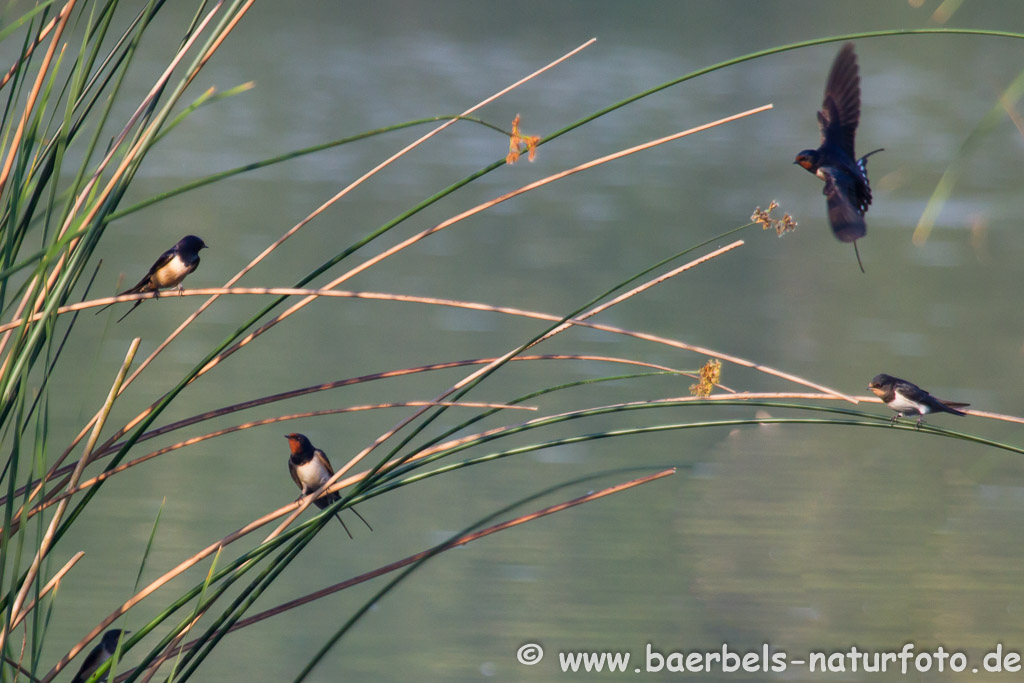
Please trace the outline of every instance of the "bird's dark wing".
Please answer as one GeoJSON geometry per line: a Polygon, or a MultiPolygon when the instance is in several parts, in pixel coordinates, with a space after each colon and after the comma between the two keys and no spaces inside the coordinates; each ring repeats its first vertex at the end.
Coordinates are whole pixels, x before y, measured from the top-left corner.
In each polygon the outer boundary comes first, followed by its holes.
{"type": "Polygon", "coordinates": [[[176,251],[172,248],[164,252],[151,267],[146,275],[133,287],[120,293],[119,295],[131,293],[141,293],[151,291],[157,288],[153,284],[151,279],[154,274],[169,263],[175,256],[176,251]]]}
{"type": "Polygon", "coordinates": [[[935,401],[939,403],[945,411],[958,415],[967,415],[962,411],[958,409],[962,408],[969,407],[970,403],[965,403],[941,400],[936,398],[935,401]]]}
{"type": "Polygon", "coordinates": [[[72,683],[81,683],[88,679],[105,660],[105,653],[102,644],[93,648],[83,662],[81,667],[72,681],[72,683]]]}
{"type": "Polygon", "coordinates": [[[855,158],[854,149],[855,133],[859,123],[860,107],[860,93],[857,60],[852,43],[847,43],[842,48],[833,63],[826,85],[822,109],[818,114],[823,145],[833,145],[847,154],[851,159],[855,158]]]}
{"type": "MultiPolygon", "coordinates": [[[[314,458],[326,471],[328,477],[333,476],[334,471],[325,453],[319,449],[314,449],[314,458]]],[[[340,497],[336,491],[325,495],[313,502],[320,509],[324,509],[329,505],[337,501],[340,497]]],[[[348,533],[347,526],[346,533],[348,533]]]]}
{"type": "Polygon", "coordinates": [[[305,491],[303,485],[298,476],[297,472],[297,468],[289,461],[288,466],[290,475],[296,485],[301,491],[305,491]]]}
{"type": "Polygon", "coordinates": [[[326,455],[323,451],[319,449],[314,449],[314,457],[326,470],[329,476],[333,476],[334,471],[326,455]]]}
{"type": "Polygon", "coordinates": [[[903,380],[897,380],[895,384],[895,390],[900,394],[910,400],[917,403],[929,404],[933,401],[937,400],[930,394],[913,383],[903,380]]]}
{"type": "Polygon", "coordinates": [[[837,239],[844,242],[852,242],[865,236],[866,232],[866,226],[862,213],[854,203],[852,197],[856,196],[856,184],[847,174],[834,174],[828,169],[823,168],[818,170],[826,177],[823,192],[827,199],[828,217],[833,231],[837,239]]]}

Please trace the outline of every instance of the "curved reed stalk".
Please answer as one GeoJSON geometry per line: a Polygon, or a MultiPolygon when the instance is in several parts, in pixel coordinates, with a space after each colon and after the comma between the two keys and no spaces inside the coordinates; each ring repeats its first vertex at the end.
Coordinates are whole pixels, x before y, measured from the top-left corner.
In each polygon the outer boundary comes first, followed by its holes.
{"type": "MultiPolygon", "coordinates": [[[[251,408],[310,394],[371,381],[401,377],[425,372],[491,363],[494,358],[486,358],[438,363],[377,373],[309,386],[254,399],[212,410],[168,424],[142,434],[136,442],[141,442],[205,421],[251,408]]],[[[697,374],[657,364],[626,358],[580,354],[546,354],[516,357],[513,361],[564,360],[591,361],[636,366],[697,379],[697,374]]],[[[106,447],[98,449],[93,453],[92,461],[117,452],[123,444],[114,443],[106,447]]],[[[50,470],[44,480],[48,481],[69,473],[74,469],[74,464],[50,470]]],[[[165,449],[161,449],[160,453],[187,445],[191,441],[185,441],[165,449]]],[[[28,488],[24,486],[15,490],[15,496],[22,496],[28,488]]],[[[718,384],[719,389],[729,392],[736,391],[723,384],[718,384]]],[[[7,497],[0,495],[0,506],[7,502],[7,497]]],[[[31,482],[32,487],[38,486],[42,480],[31,482]]],[[[142,458],[137,458],[126,465],[138,463],[142,458]]],[[[143,458],[153,457],[153,452],[143,458]]],[[[115,471],[121,471],[124,467],[118,467],[115,471]]]]}
{"type": "MultiPolygon", "coordinates": [[[[226,631],[233,632],[343,590],[404,568],[442,552],[466,545],[480,539],[544,517],[670,476],[676,472],[676,468],[669,468],[652,474],[586,494],[582,496],[498,523],[478,531],[462,534],[453,540],[414,554],[386,565],[286,602],[237,622],[226,631]]],[[[169,648],[149,667],[158,667],[170,658],[176,656],[181,652],[193,649],[200,641],[194,640],[184,645],[169,648]]],[[[127,672],[116,678],[117,682],[126,680],[133,672],[127,672]]]]}

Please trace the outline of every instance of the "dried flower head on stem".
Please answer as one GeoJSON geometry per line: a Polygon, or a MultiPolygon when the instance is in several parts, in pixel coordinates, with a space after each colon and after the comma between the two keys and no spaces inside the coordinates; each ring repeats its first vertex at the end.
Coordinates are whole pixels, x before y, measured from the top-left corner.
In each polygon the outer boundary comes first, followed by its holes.
{"type": "Polygon", "coordinates": [[[777,201],[772,200],[767,209],[763,210],[758,206],[754,211],[750,220],[756,223],[760,223],[765,230],[774,229],[779,237],[786,233],[795,230],[797,223],[790,214],[786,213],[780,218],[775,218],[770,215],[779,205],[777,201]]]}
{"type": "Polygon", "coordinates": [[[721,361],[717,359],[711,359],[702,366],[699,372],[700,379],[698,383],[690,386],[690,391],[692,395],[703,398],[709,397],[713,389],[714,385],[719,384],[721,375],[721,361]]]}
{"type": "Polygon", "coordinates": [[[506,163],[513,164],[518,160],[521,153],[520,146],[525,144],[528,151],[528,161],[533,162],[535,158],[536,150],[538,144],[540,140],[540,136],[524,136],[519,129],[520,115],[516,114],[512,124],[512,132],[510,136],[509,152],[506,158],[506,163]]]}

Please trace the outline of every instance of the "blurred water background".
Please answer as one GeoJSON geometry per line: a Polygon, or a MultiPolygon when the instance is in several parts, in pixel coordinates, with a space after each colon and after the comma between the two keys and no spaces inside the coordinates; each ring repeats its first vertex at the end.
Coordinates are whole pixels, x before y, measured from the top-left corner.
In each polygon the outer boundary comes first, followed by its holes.
{"type": "MultiPolygon", "coordinates": [[[[354,289],[450,297],[563,314],[657,260],[747,221],[753,209],[775,199],[800,222],[790,236],[747,231],[745,247],[617,307],[599,319],[735,354],[859,395],[879,371],[906,377],[937,394],[996,412],[1024,415],[1021,395],[1024,147],[1018,103],[966,153],[955,188],[926,242],[910,239],[926,202],[959,148],[1024,67],[1024,41],[976,36],[932,35],[861,39],[862,115],[857,151],[886,148],[870,160],[875,199],[860,248],[867,275],[828,230],[820,182],[791,163],[796,152],[819,143],[815,114],[837,43],[787,52],[713,73],[639,101],[540,148],[536,161],[502,168],[408,221],[380,243],[395,242],[491,197],[584,161],[766,103],[774,110],[576,175],[465,221],[348,283],[354,289]]],[[[624,465],[681,465],[672,478],[507,532],[436,559],[373,610],[316,671],[313,680],[547,680],[557,676],[553,655],[563,649],[674,650],[779,648],[787,651],[900,648],[907,641],[980,655],[1000,642],[1024,650],[1024,471],[1020,455],[892,430],[775,426],[691,431],[596,442],[526,455],[434,479],[359,506],[376,532],[351,524],[356,540],[329,526],[259,602],[263,608],[419,551],[505,504],[559,481],[624,465]],[[530,669],[515,663],[515,650],[526,641],[544,644],[550,658],[530,669]]],[[[203,74],[195,89],[255,81],[254,90],[197,112],[150,155],[123,206],[213,172],[409,119],[457,113],[594,36],[599,41],[578,56],[484,109],[479,116],[507,128],[518,112],[526,133],[544,135],[616,101],[705,66],[760,49],[817,37],[886,28],[933,26],[937,2],[573,2],[321,2],[257,3],[203,74]]],[[[64,582],[48,644],[56,658],[130,593],[156,510],[167,500],[144,580],[150,580],[205,545],[296,496],[285,472],[285,431],[305,432],[339,464],[405,414],[380,410],[247,430],[176,452],[110,480],[62,551],[88,554],[64,582]]],[[[310,306],[199,381],[166,412],[160,423],[276,391],[423,363],[498,355],[542,329],[539,323],[507,316],[394,303],[331,299],[310,306]]],[[[113,223],[103,239],[97,297],[139,277],[161,251],[189,232],[211,245],[188,286],[218,286],[323,201],[426,129],[415,128],[323,152],[193,191],[113,223]]],[[[417,202],[506,154],[508,140],[477,125],[457,125],[330,208],[242,281],[243,286],[290,286],[310,269],[417,202]]],[[[52,408],[50,443],[66,443],[95,411],[133,335],[150,351],[200,300],[146,302],[123,323],[87,316],[63,362],[82,371],[65,375],[52,408]]],[[[200,674],[201,680],[288,680],[379,584],[370,583],[247,629],[225,641],[200,674]]],[[[149,378],[170,385],[261,304],[253,297],[225,297],[159,358],[149,378]]],[[[431,398],[462,375],[449,371],[324,393],[215,423],[372,402],[431,398]]],[[[541,350],[628,356],[693,370],[706,358],[633,339],[574,330],[541,350]]],[[[126,116],[176,47],[193,7],[174,2],[162,12],[123,97],[126,116]]],[[[579,388],[573,402],[602,403],[687,393],[688,380],[662,379],[579,388]]],[[[959,7],[947,25],[1023,31],[1019,2],[972,1],[959,7]]],[[[548,384],[549,366],[522,363],[470,397],[500,402],[548,384]]],[[[941,415],[932,422],[1021,445],[1019,425],[941,415]]],[[[733,388],[772,391],[792,386],[726,363],[722,380],[733,388]]],[[[127,419],[164,390],[153,383],[126,393],[111,420],[127,419]]],[[[692,412],[595,420],[591,429],[695,419],[692,412]]],[[[613,374],[597,364],[565,363],[557,374],[566,380],[613,374]]],[[[707,412],[710,418],[754,415],[747,407],[707,412]]],[[[201,580],[204,566],[170,588],[201,580]]],[[[533,402],[555,412],[557,398],[533,402]]]]}

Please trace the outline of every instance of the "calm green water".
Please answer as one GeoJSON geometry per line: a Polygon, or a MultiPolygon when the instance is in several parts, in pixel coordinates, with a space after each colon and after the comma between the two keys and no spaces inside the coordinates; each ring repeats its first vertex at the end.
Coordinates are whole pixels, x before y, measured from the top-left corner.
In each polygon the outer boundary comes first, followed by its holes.
{"type": "MultiPolygon", "coordinates": [[[[327,528],[256,605],[259,610],[421,550],[506,503],[589,472],[632,465],[681,466],[677,476],[492,537],[437,559],[373,610],[318,668],[312,680],[545,680],[557,678],[558,650],[682,651],[773,647],[789,652],[901,649],[963,650],[974,665],[998,643],[1023,651],[1024,461],[1012,453],[892,430],[775,426],[693,431],[597,442],[514,458],[422,483],[359,506],[376,530],[327,528]],[[548,656],[533,668],[516,664],[515,650],[526,642],[542,643],[548,656]]],[[[536,162],[502,168],[407,222],[382,241],[389,245],[478,203],[587,160],[766,103],[775,110],[579,174],[463,222],[351,281],[351,288],[466,299],[562,314],[664,257],[745,222],[753,209],[775,199],[801,223],[791,236],[748,231],[744,248],[648,292],[598,319],[732,353],[856,394],[880,371],[910,378],[937,394],[995,412],[1024,415],[1021,397],[1024,138],[1008,116],[972,147],[928,242],[915,246],[910,236],[942,172],[1024,63],[1024,41],[966,36],[913,36],[859,41],[863,101],[858,150],[887,149],[870,160],[875,196],[861,250],[868,274],[858,272],[852,251],[828,234],[820,182],[791,164],[796,151],[818,144],[815,116],[835,44],[786,53],[720,71],[647,98],[541,148],[536,162]]],[[[411,118],[457,113],[594,36],[599,41],[572,60],[486,108],[481,116],[506,128],[518,112],[527,133],[545,135],[614,102],[712,63],[771,46],[844,32],[927,26],[936,1],[917,9],[904,2],[789,2],[257,3],[193,91],[255,81],[254,91],[198,112],[149,157],[126,204],[226,168],[411,118]]],[[[89,553],[63,584],[49,641],[55,658],[129,594],[155,515],[165,505],[144,581],[296,494],[285,472],[285,431],[302,431],[340,464],[407,413],[394,410],[310,419],[241,432],[180,451],[112,479],[54,560],[62,562],[79,548],[89,553]]],[[[159,424],[261,395],[332,380],[431,362],[498,355],[543,328],[513,317],[393,303],[333,299],[309,307],[193,385],[164,415],[159,424]]],[[[219,286],[288,228],[358,176],[423,132],[417,128],[306,157],[184,195],[117,222],[106,231],[98,294],[140,275],[159,252],[192,231],[211,245],[189,285],[219,286]]],[[[466,124],[445,133],[326,211],[241,283],[285,286],[413,204],[504,155],[508,140],[466,124]]],[[[146,304],[119,326],[107,317],[82,319],[62,384],[55,387],[50,443],[64,444],[94,411],[133,335],[148,353],[197,304],[190,299],[146,304]]],[[[229,636],[207,664],[200,681],[289,681],[325,640],[380,584],[369,583],[229,636]]],[[[218,302],[149,370],[151,383],[126,393],[111,420],[128,419],[171,385],[260,303],[235,296],[218,302]]],[[[193,429],[188,435],[280,413],[432,397],[463,375],[452,371],[329,392],[193,429]]],[[[509,367],[469,397],[499,402],[549,384],[621,372],[591,362],[509,367]]],[[[695,369],[705,358],[636,340],[574,330],[540,350],[625,356],[695,369]]],[[[686,393],[688,381],[661,379],[581,389],[535,402],[543,412],[686,393]]],[[[755,408],[634,414],[551,433],[545,438],[625,426],[753,416],[755,408]]],[[[168,10],[131,86],[135,102],[178,41],[189,7],[168,10]]],[[[967,2],[949,25],[1024,31],[1024,18],[1015,2],[967,2]]],[[[1006,423],[941,416],[932,422],[1021,445],[1022,430],[1006,423]]],[[[736,389],[787,390],[792,385],[726,363],[723,381],[736,389]]],[[[716,674],[722,678],[818,678],[799,666],[783,674],[716,674]]],[[[157,613],[159,598],[139,608],[128,629],[157,613]]],[[[201,580],[206,564],[169,589],[201,580]]],[[[581,495],[579,485],[542,504],[581,495]]],[[[147,442],[154,449],[187,435],[147,442]]]]}

